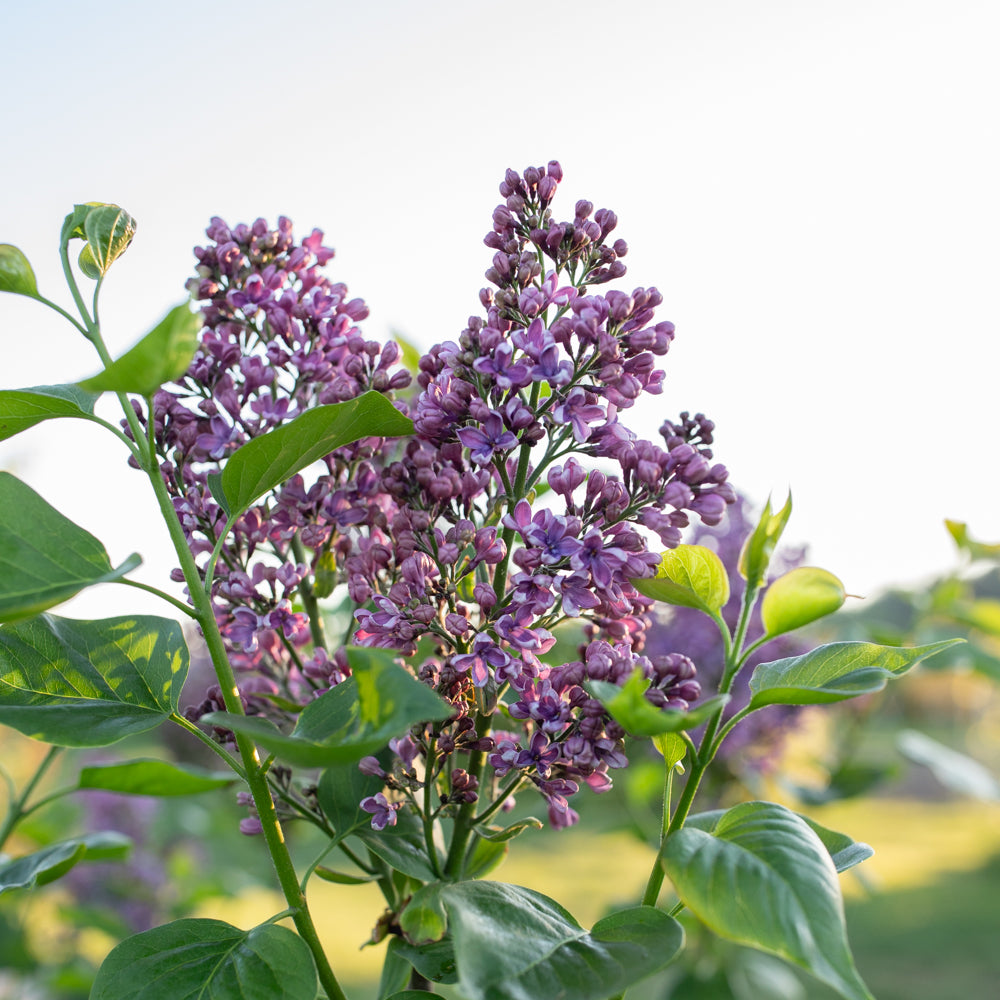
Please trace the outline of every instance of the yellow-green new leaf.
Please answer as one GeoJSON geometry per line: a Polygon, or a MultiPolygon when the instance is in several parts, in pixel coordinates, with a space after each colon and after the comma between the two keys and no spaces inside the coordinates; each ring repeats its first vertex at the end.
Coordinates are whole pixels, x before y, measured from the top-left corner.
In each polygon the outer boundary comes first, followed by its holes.
{"type": "Polygon", "coordinates": [[[32,267],[23,252],[15,246],[8,244],[0,244],[0,291],[4,291],[31,297],[37,297],[37,283],[32,267]]]}
{"type": "Polygon", "coordinates": [[[716,553],[707,547],[696,545],[682,545],[662,553],[661,560],[654,577],[632,579],[631,583],[643,595],[669,604],[694,608],[712,614],[719,612],[729,599],[730,591],[729,582],[725,567],[716,553]]]}
{"type": "Polygon", "coordinates": [[[791,494],[789,494],[785,504],[779,512],[772,515],[770,497],[767,502],[757,525],[743,547],[738,562],[738,572],[747,580],[750,587],[757,588],[764,582],[772,554],[786,526],[792,510],[791,494]]]}
{"type": "Polygon", "coordinates": [[[846,596],[843,584],[835,575],[823,569],[815,567],[798,567],[785,574],[773,582],[765,592],[761,605],[762,622],[768,636],[776,636],[793,630],[815,621],[838,610],[843,604],[846,596]]]}

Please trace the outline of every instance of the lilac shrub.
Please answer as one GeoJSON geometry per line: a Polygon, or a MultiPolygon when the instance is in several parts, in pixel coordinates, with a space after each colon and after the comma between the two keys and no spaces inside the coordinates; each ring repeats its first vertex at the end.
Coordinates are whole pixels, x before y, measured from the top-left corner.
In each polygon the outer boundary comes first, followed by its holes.
{"type": "MultiPolygon", "coordinates": [[[[663,299],[656,288],[620,289],[628,249],[612,212],[581,199],[562,222],[552,208],[563,173],[557,162],[505,173],[486,244],[492,254],[479,315],[405,371],[400,344],[366,339],[360,328],[368,307],[325,273],[334,255],[318,229],[299,241],[288,219],[233,226],[213,218],[189,290],[201,311],[179,306],[119,359],[109,356],[96,313],[103,279],[134,236],[136,222],[115,204],[77,204],[63,225],[59,254],[79,319],[41,294],[28,260],[16,247],[0,244],[0,288],[55,309],[96,348],[103,370],[79,383],[0,391],[0,440],[60,416],[88,420],[115,436],[147,481],[175,549],[185,600],[129,578],[138,556],[113,567],[102,544],[12,475],[0,472],[0,721],[52,747],[22,790],[11,786],[0,846],[32,811],[83,787],[126,796],[202,794],[238,783],[242,832],[261,837],[287,908],[250,931],[219,921],[182,918],[127,938],[111,951],[95,978],[90,1000],[170,1000],[180,995],[347,1000],[312,918],[307,891],[313,876],[344,884],[376,883],[386,901],[371,938],[387,941],[380,1000],[441,1000],[431,983],[455,983],[464,1000],[620,999],[634,982],[663,968],[684,945],[677,914],[687,907],[717,933],[797,963],[849,1000],[871,1000],[849,953],[836,873],[866,859],[870,849],[770,801],[696,814],[691,808],[721,748],[757,711],[840,700],[876,690],[949,642],[904,649],[848,642],[808,649],[764,646],[838,609],[846,597],[839,579],[821,568],[797,566],[766,582],[791,507],[765,511],[753,527],[739,513],[718,543],[738,576],[708,546],[682,542],[684,529],[719,527],[737,497],[713,451],[714,424],[701,413],[663,422],[657,441],[642,440],[624,421],[642,393],[660,394],[674,325],[654,316],[663,299]],[[542,823],[508,813],[521,791],[536,792],[557,831],[579,821],[573,798],[585,786],[603,793],[637,744],[650,738],[665,760],[660,844],[641,900],[584,930],[560,904],[528,888],[487,880],[515,838],[542,823]],[[120,581],[156,594],[198,629],[215,678],[196,705],[179,705],[191,655],[178,621],[146,614],[83,622],[43,613],[91,584],[120,581]],[[35,790],[62,749],[104,747],[169,722],[226,764],[222,775],[152,758],[86,769],[77,783],[34,799],[35,790]],[[318,828],[323,849],[302,871],[290,855],[285,827],[293,818],[318,828]],[[116,394],[124,418],[117,427],[93,409],[102,393],[116,394]],[[718,643],[691,645],[690,613],[717,631],[718,643]],[[655,601],[681,609],[667,627],[650,631],[655,601]],[[83,298],[77,274],[95,281],[92,305],[83,298]],[[667,876],[675,896],[659,905],[667,876]],[[68,249],[83,241],[75,271],[68,249]],[[687,774],[675,801],[674,776],[687,774]]],[[[122,837],[98,831],[52,843],[0,864],[0,892],[42,886],[79,863],[123,854],[122,837]]]]}

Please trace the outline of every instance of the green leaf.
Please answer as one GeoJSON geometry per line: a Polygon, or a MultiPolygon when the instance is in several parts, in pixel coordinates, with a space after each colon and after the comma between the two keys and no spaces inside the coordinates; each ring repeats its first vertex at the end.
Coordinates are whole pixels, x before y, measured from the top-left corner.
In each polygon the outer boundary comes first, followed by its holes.
{"type": "MultiPolygon", "coordinates": [[[[683,761],[687,753],[688,747],[684,740],[676,733],[664,733],[651,737],[656,750],[664,757],[666,768],[676,767],[683,761]]],[[[684,768],[680,768],[681,774],[684,768]]]]}
{"type": "Polygon", "coordinates": [[[751,588],[757,588],[764,582],[769,564],[775,548],[788,522],[792,509],[790,492],[783,508],[775,514],[772,514],[770,497],[754,530],[745,543],[739,557],[738,570],[751,588]]]}
{"type": "Polygon", "coordinates": [[[356,762],[327,768],[321,777],[317,787],[317,802],[339,839],[344,837],[360,826],[370,824],[371,815],[360,808],[360,801],[381,791],[384,785],[384,779],[377,776],[362,774],[356,762]]]}
{"type": "Polygon", "coordinates": [[[65,517],[28,486],[9,473],[0,472],[0,508],[4,512],[0,527],[0,623],[29,617],[68,599],[88,586],[121,578],[141,563],[138,555],[133,555],[117,568],[112,567],[105,549],[100,541],[65,517]]]}
{"type": "MultiPolygon", "coordinates": [[[[429,860],[422,822],[415,816],[407,811],[399,811],[395,826],[388,826],[382,831],[376,831],[369,826],[358,829],[355,834],[370,850],[397,871],[422,882],[431,882],[439,877],[429,860]]],[[[443,852],[439,829],[435,828],[435,848],[438,852],[439,869],[443,852]]]]}
{"type": "Polygon", "coordinates": [[[965,523],[948,520],[944,520],[945,525],[960,551],[966,551],[972,559],[984,559],[995,561],[1000,558],[1000,543],[982,543],[973,539],[969,534],[965,523]]]}
{"type": "MultiPolygon", "coordinates": [[[[815,832],[826,849],[837,872],[841,873],[873,856],[875,851],[867,844],[853,841],[848,835],[828,829],[809,817],[796,813],[815,832]]],[[[718,809],[690,816],[684,825],[713,834],[717,826],[726,814],[726,810],[718,809]]]]}
{"type": "Polygon", "coordinates": [[[233,773],[212,772],[192,765],[182,765],[155,759],[137,759],[125,762],[84,767],[80,773],[77,787],[81,789],[100,789],[121,794],[166,797],[173,797],[197,794],[231,785],[237,780],[233,773]]]}
{"type": "Polygon", "coordinates": [[[632,736],[651,737],[670,732],[677,732],[698,727],[729,701],[729,695],[718,695],[707,700],[689,712],[668,708],[658,708],[645,698],[644,693],[650,686],[650,681],[645,678],[641,668],[637,668],[622,687],[606,681],[589,681],[584,685],[591,695],[599,700],[616,721],[632,736]]]}
{"type": "Polygon", "coordinates": [[[313,408],[291,421],[247,442],[229,457],[220,474],[210,474],[209,485],[213,496],[228,515],[241,513],[260,497],[309,465],[343,446],[368,437],[393,437],[413,434],[413,423],[394,407],[387,397],[376,391],[370,391],[352,400],[313,408]]]}
{"type": "Polygon", "coordinates": [[[403,959],[428,980],[445,984],[455,983],[458,977],[453,944],[449,939],[418,947],[411,945],[400,937],[394,937],[390,942],[386,954],[394,959],[403,959]]]}
{"type": "Polygon", "coordinates": [[[162,384],[178,379],[186,373],[198,344],[198,335],[202,325],[202,318],[185,303],[175,307],[145,336],[122,356],[115,360],[102,372],[79,383],[84,390],[100,393],[105,391],[128,392],[151,397],[162,384]]]}
{"type": "Polygon", "coordinates": [[[15,246],[8,244],[0,244],[0,291],[4,291],[36,298],[38,297],[37,284],[33,270],[28,260],[22,251],[15,246]]]}
{"type": "Polygon", "coordinates": [[[955,792],[985,801],[1000,801],[1000,784],[992,773],[982,764],[970,757],[942,744],[923,733],[913,730],[904,730],[897,735],[897,744],[902,754],[910,760],[927,767],[942,785],[955,792]]]}
{"type": "Polygon", "coordinates": [[[421,990],[405,990],[391,995],[387,1000],[445,1000],[438,994],[421,990]]]}
{"type": "Polygon", "coordinates": [[[75,385],[58,385],[54,386],[40,386],[22,389],[0,391],[0,440],[5,440],[45,420],[60,417],[88,418],[92,416],[97,394],[87,392],[75,385]]]}
{"type": "Polygon", "coordinates": [[[755,710],[770,704],[819,704],[835,702],[882,690],[888,681],[904,674],[921,660],[964,640],[952,639],[914,647],[883,646],[864,642],[840,642],[821,646],[805,654],[757,665],[750,679],[751,700],[748,708],[755,710]]]}
{"type": "Polygon", "coordinates": [[[305,766],[325,766],[354,762],[383,748],[391,738],[402,736],[413,724],[448,719],[453,712],[452,707],[393,660],[393,654],[381,649],[349,647],[347,653],[353,676],[311,702],[303,709],[293,732],[287,736],[266,720],[216,712],[203,717],[209,723],[243,733],[253,738],[269,751],[294,764],[305,766]]]}
{"type": "Polygon", "coordinates": [[[360,876],[341,872],[322,866],[317,866],[314,871],[319,878],[330,883],[346,885],[356,885],[365,884],[377,880],[377,876],[360,876]]]}
{"type": "Polygon", "coordinates": [[[443,938],[447,930],[447,914],[441,897],[442,883],[436,882],[422,887],[415,892],[400,915],[399,922],[406,939],[415,946],[419,946],[439,941],[443,938]]]}
{"type": "Polygon", "coordinates": [[[477,879],[482,878],[489,874],[502,864],[509,852],[509,845],[507,841],[498,841],[480,838],[476,843],[470,855],[466,860],[463,872],[464,877],[470,879],[477,879]]]}
{"type": "Polygon", "coordinates": [[[682,902],[718,936],[777,955],[802,968],[850,1000],[874,1000],[856,971],[847,941],[842,902],[835,868],[820,838],[801,817],[774,803],[746,802],[725,812],[710,833],[688,824],[668,837],[662,851],[662,863],[682,902]]]}
{"type": "Polygon", "coordinates": [[[136,222],[131,216],[117,205],[105,204],[93,207],[87,212],[83,221],[83,232],[87,242],[85,250],[89,252],[86,261],[81,253],[80,266],[91,279],[105,275],[115,260],[123,254],[130,244],[135,234],[136,222]]]}
{"type": "Polygon", "coordinates": [[[484,840],[495,842],[505,842],[515,838],[528,829],[544,829],[541,821],[534,817],[527,817],[503,828],[493,826],[485,827],[479,825],[476,829],[478,836],[484,840]]]}
{"type": "Polygon", "coordinates": [[[111,951],[98,971],[89,1000],[267,1000],[316,1000],[317,982],[311,951],[300,937],[285,927],[267,924],[245,931],[217,919],[181,919],[128,938],[111,951]]]}
{"type": "Polygon", "coordinates": [[[47,846],[26,856],[0,863],[0,894],[9,890],[45,885],[59,878],[81,860],[102,861],[123,859],[131,851],[132,841],[120,833],[111,831],[90,834],[47,846]]]}
{"type": "Polygon", "coordinates": [[[30,737],[60,746],[81,747],[105,746],[155,727],[177,709],[179,694],[188,670],[188,652],[178,622],[151,616],[124,617],[94,621],[64,619],[45,614],[24,622],[0,628],[0,721],[30,737]]]}
{"type": "Polygon", "coordinates": [[[762,622],[767,635],[773,637],[793,630],[815,621],[838,610],[844,603],[846,596],[843,585],[837,577],[823,569],[815,567],[797,567],[784,574],[772,583],[765,592],[760,609],[762,622]]]}
{"type": "Polygon", "coordinates": [[[682,945],[683,933],[679,923],[653,907],[641,907],[620,911],[598,922],[588,934],[562,906],[544,895],[521,887],[493,882],[474,881],[449,885],[442,890],[458,966],[459,991],[466,1000],[536,1000],[540,998],[571,997],[575,1000],[604,1000],[667,965],[682,945]]]}
{"type": "Polygon", "coordinates": [[[638,578],[630,580],[634,587],[645,596],[674,605],[694,608],[710,614],[717,614],[729,599],[730,591],[728,576],[724,565],[716,553],[707,547],[696,545],[682,545],[662,553],[655,577],[638,578]]]}

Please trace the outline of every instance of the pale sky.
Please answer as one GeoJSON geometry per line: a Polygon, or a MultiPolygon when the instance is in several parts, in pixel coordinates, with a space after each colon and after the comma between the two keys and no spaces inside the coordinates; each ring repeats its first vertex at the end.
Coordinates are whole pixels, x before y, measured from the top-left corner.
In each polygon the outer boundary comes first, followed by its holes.
{"type": "MultiPolygon", "coordinates": [[[[0,237],[28,253],[43,292],[66,305],[57,256],[59,226],[75,201],[117,201],[139,220],[138,237],[106,281],[101,314],[112,351],[119,354],[180,300],[208,219],[217,213],[231,223],[288,214],[303,236],[318,225],[339,252],[330,272],[372,307],[364,331],[376,339],[398,330],[421,348],[456,336],[474,311],[492,253],[483,244],[505,168],[560,159],[566,176],[554,207],[562,218],[580,196],[615,210],[630,250],[624,287],[656,285],[665,297],[657,316],[677,324],[664,391],[624,421],[651,438],[663,417],[685,409],[705,411],[717,424],[716,458],[729,466],[733,483],[759,502],[791,486],[796,504],[787,538],[811,544],[812,562],[837,573],[855,595],[925,578],[954,562],[943,518],[965,520],[985,540],[1000,540],[997,276],[1000,260],[999,5],[985,0],[695,0],[610,4],[579,0],[523,5],[447,2],[303,2],[280,11],[274,3],[38,3],[5,9],[0,40],[6,95],[0,106],[3,190],[0,237]]],[[[160,584],[173,562],[139,474],[127,469],[113,439],[90,424],[59,421],[0,444],[0,463],[105,542],[115,562],[137,548],[149,562],[138,578],[160,584]]],[[[62,321],[27,300],[1,296],[2,388],[77,380],[98,368],[89,346],[62,321]]],[[[99,615],[155,608],[133,592],[101,590],[75,601],[70,613],[99,615]]]]}

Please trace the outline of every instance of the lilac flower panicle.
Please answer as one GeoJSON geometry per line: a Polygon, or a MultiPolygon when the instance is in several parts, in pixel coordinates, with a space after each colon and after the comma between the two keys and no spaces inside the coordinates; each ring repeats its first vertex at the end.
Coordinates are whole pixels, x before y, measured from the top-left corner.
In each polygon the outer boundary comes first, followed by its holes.
{"type": "Polygon", "coordinates": [[[620,419],[643,393],[660,394],[664,376],[658,365],[676,335],[673,325],[654,316],[663,299],[657,288],[609,288],[626,273],[627,248],[614,213],[581,198],[561,220],[554,212],[563,169],[554,161],[505,174],[486,243],[492,255],[480,299],[484,311],[421,357],[410,393],[398,345],[367,340],[359,328],[368,308],[323,271],[333,257],[318,230],[299,242],[288,219],[234,226],[213,218],[189,288],[203,305],[201,344],[184,379],[157,392],[150,418],[165,480],[198,565],[204,567],[226,520],[207,488],[207,477],[240,444],[286,423],[315,406],[350,399],[369,389],[384,393],[414,421],[415,435],[396,442],[362,440],[324,457],[319,475],[299,474],[267,495],[240,518],[216,562],[212,597],[248,711],[265,715],[287,731],[300,707],[350,676],[348,657],[325,638],[315,601],[322,594],[354,602],[350,643],[391,650],[454,708],[449,721],[415,727],[392,742],[393,763],[361,762],[366,774],[384,779],[384,790],[362,801],[375,829],[387,828],[421,782],[435,782],[442,809],[453,813],[501,794],[509,800],[515,784],[532,784],[545,799],[553,826],[569,826],[577,819],[568,801],[583,785],[602,792],[626,761],[622,730],[583,686],[595,678],[621,684],[639,667],[651,681],[649,699],[661,706],[686,706],[700,695],[693,661],[672,648],[644,654],[651,604],[630,581],[653,573],[660,559],[648,540],[675,546],[692,519],[717,524],[736,497],[712,451],[714,425],[701,414],[665,421],[656,442],[641,440],[620,419]],[[556,626],[574,620],[586,638],[575,661],[555,663],[556,626]],[[485,753],[487,768],[476,774],[463,755],[485,753]],[[509,716],[495,732],[485,724],[493,713],[509,716]]]}

